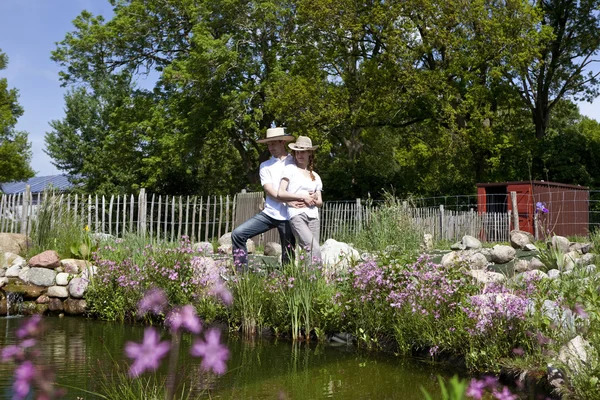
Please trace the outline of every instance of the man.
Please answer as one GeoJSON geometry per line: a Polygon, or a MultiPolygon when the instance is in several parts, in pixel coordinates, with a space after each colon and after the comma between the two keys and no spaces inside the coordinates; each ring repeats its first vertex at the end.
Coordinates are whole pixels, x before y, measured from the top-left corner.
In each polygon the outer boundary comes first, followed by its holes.
{"type": "Polygon", "coordinates": [[[235,229],[231,235],[234,260],[237,269],[247,268],[247,252],[246,243],[248,239],[265,232],[273,228],[277,228],[280,236],[280,241],[282,248],[282,263],[285,264],[291,261],[295,247],[295,241],[288,218],[287,205],[278,199],[278,190],[285,165],[294,164],[293,157],[287,153],[286,144],[294,140],[293,136],[286,133],[283,127],[267,129],[266,138],[257,141],[261,143],[266,143],[272,158],[260,164],[260,180],[266,195],[265,205],[263,211],[254,216],[235,229]]]}

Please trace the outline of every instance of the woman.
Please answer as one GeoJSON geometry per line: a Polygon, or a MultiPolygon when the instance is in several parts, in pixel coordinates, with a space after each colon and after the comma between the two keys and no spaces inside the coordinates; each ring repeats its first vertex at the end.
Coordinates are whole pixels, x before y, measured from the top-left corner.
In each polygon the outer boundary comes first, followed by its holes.
{"type": "Polygon", "coordinates": [[[278,198],[282,201],[302,201],[307,206],[300,208],[288,207],[288,211],[291,227],[298,244],[307,251],[312,260],[319,262],[321,259],[319,239],[319,232],[320,228],[318,207],[322,207],[322,182],[319,176],[313,169],[314,151],[319,146],[313,146],[311,139],[305,136],[299,136],[295,142],[288,145],[292,152],[296,164],[285,165],[278,191],[278,198]]]}

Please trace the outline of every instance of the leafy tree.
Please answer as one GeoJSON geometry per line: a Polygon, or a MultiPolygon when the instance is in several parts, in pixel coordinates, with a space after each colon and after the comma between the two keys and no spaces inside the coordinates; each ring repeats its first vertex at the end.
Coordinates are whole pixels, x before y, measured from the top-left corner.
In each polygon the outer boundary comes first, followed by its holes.
{"type": "MultiPolygon", "coordinates": [[[[19,117],[23,114],[23,109],[18,103],[18,91],[15,89],[9,89],[6,78],[0,78],[0,182],[9,182],[27,179],[36,175],[30,166],[31,155],[31,145],[28,141],[28,136],[27,132],[15,130],[15,126],[19,117]]],[[[6,69],[8,61],[8,57],[0,51],[0,70],[6,69]]]]}

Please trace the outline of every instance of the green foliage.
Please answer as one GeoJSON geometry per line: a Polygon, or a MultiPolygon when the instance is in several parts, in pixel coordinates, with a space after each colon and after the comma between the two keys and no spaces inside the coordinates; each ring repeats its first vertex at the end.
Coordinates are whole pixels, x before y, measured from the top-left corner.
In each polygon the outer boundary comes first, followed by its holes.
{"type": "MultiPolygon", "coordinates": [[[[23,180],[30,178],[34,176],[34,172],[29,165],[31,160],[31,143],[28,142],[28,136],[27,132],[15,130],[15,126],[19,117],[23,115],[23,109],[18,103],[18,91],[15,89],[9,89],[7,79],[2,77],[0,80],[0,182],[7,182],[23,180]]],[[[0,50],[0,71],[6,68],[8,61],[8,57],[0,50]]]]}
{"type": "Polygon", "coordinates": [[[240,322],[244,336],[248,338],[254,337],[259,330],[264,326],[265,316],[263,311],[263,307],[267,295],[263,287],[264,277],[262,274],[247,271],[245,272],[238,272],[234,277],[231,288],[235,299],[232,310],[233,320],[240,322]]]}
{"type": "Polygon", "coordinates": [[[59,204],[60,197],[50,192],[46,192],[42,203],[38,207],[36,218],[34,219],[31,232],[32,246],[28,248],[27,255],[31,256],[47,250],[55,250],[61,258],[70,258],[72,254],[71,246],[75,243],[80,244],[89,239],[88,234],[80,217],[72,210],[68,211],[59,204]]]}
{"type": "MultiPolygon", "coordinates": [[[[467,385],[466,381],[461,379],[455,374],[448,382],[448,387],[444,380],[441,376],[438,376],[438,380],[440,388],[440,397],[436,396],[435,399],[448,400],[463,400],[467,399],[466,393],[467,385]]],[[[426,400],[432,400],[434,399],[422,386],[420,391],[422,391],[426,400]]]]}
{"type": "Polygon", "coordinates": [[[376,208],[369,215],[365,217],[367,220],[362,229],[356,233],[342,238],[342,241],[353,243],[355,247],[369,251],[383,251],[390,248],[397,253],[411,254],[416,253],[419,249],[423,232],[413,221],[410,208],[402,203],[403,202],[391,194],[386,192],[384,196],[384,203],[376,208]]]}

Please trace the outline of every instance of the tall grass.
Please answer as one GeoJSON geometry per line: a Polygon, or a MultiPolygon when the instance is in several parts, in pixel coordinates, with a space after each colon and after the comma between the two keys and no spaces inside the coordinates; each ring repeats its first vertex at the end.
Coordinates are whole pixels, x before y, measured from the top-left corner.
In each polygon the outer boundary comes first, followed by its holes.
{"type": "Polygon", "coordinates": [[[27,252],[28,257],[39,253],[46,250],[54,250],[63,258],[68,258],[72,256],[71,251],[72,244],[78,244],[83,242],[86,234],[84,222],[79,218],[73,210],[68,211],[58,205],[58,197],[49,194],[38,207],[36,218],[33,220],[31,233],[32,245],[27,252]]]}
{"type": "Polygon", "coordinates": [[[422,236],[422,229],[415,224],[410,212],[410,208],[405,206],[401,201],[390,193],[386,193],[383,205],[373,211],[370,216],[369,220],[361,230],[357,233],[346,233],[340,238],[344,241],[353,243],[356,248],[369,251],[382,251],[391,246],[399,252],[411,252],[418,251],[422,236]]]}

